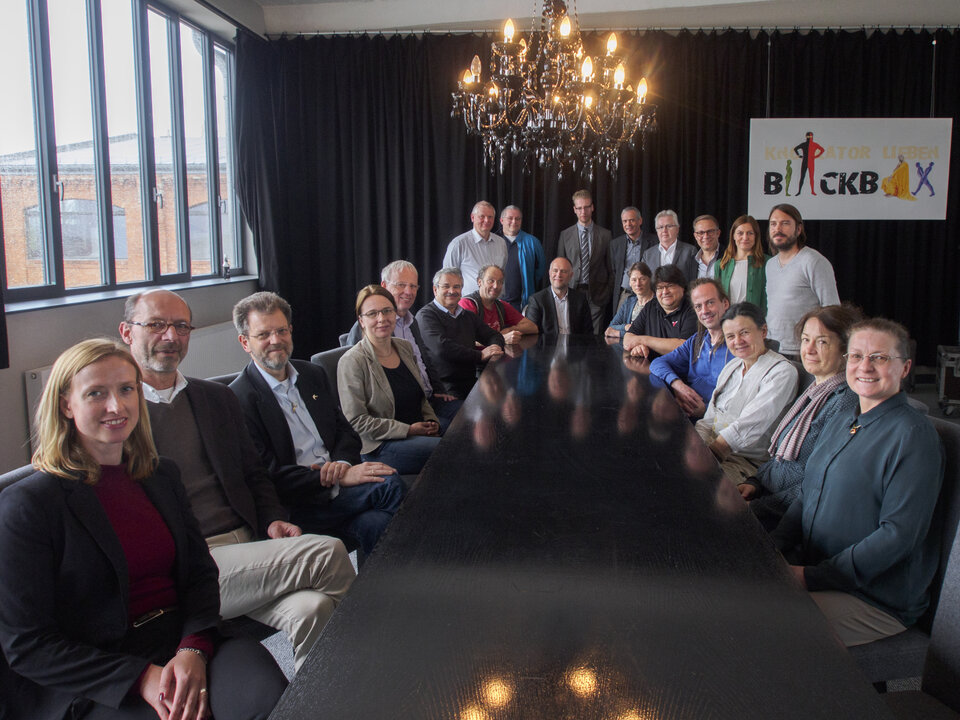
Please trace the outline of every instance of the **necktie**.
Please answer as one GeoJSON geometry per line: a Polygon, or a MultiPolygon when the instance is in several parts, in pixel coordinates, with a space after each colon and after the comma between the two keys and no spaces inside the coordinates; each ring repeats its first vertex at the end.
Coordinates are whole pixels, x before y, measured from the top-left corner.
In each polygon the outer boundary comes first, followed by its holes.
{"type": "Polygon", "coordinates": [[[580,276],[579,283],[582,285],[589,285],[590,256],[589,237],[589,229],[581,229],[580,234],[580,276]]]}

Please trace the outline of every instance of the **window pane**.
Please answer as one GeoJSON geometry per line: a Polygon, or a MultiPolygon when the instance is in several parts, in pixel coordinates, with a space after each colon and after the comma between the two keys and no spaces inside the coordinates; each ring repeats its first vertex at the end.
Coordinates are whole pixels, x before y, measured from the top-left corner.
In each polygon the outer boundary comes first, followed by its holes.
{"type": "Polygon", "coordinates": [[[93,132],[85,3],[81,0],[48,0],[52,86],[58,174],[62,189],[61,212],[61,230],[63,237],[65,287],[99,286],[103,280],[100,259],[100,229],[96,210],[98,197],[94,163],[93,132]]]}
{"type": "Polygon", "coordinates": [[[160,266],[162,275],[184,272],[178,250],[178,227],[176,203],[177,182],[174,167],[173,107],[171,102],[170,53],[167,33],[168,19],[151,10],[148,14],[148,23],[153,121],[156,170],[155,186],[161,195],[158,204],[160,266]]]}
{"type": "Polygon", "coordinates": [[[2,213],[2,234],[5,251],[7,288],[47,285],[46,268],[39,205],[38,158],[35,127],[36,123],[32,97],[31,68],[29,53],[29,35],[25,2],[0,2],[0,57],[4,66],[0,78],[0,94],[7,110],[0,114],[0,209],[2,213]]]}
{"type": "Polygon", "coordinates": [[[211,247],[212,236],[209,227],[203,229],[202,237],[193,237],[197,224],[193,210],[202,204],[204,216],[209,224],[208,203],[208,179],[206,116],[208,109],[204,92],[203,56],[206,47],[204,35],[182,22],[180,28],[182,81],[187,172],[187,197],[190,215],[191,276],[212,274],[211,258],[216,256],[211,247]]]}
{"type": "Polygon", "coordinates": [[[115,270],[118,283],[144,280],[147,276],[144,248],[143,221],[141,202],[141,165],[139,153],[139,140],[131,0],[101,0],[105,83],[113,213],[115,270]]]}
{"type": "Polygon", "coordinates": [[[237,207],[234,194],[234,162],[230,128],[232,120],[232,101],[230,75],[230,56],[224,48],[214,45],[215,73],[215,88],[220,206],[222,255],[229,257],[232,266],[236,267],[237,237],[237,227],[235,221],[237,207]]]}

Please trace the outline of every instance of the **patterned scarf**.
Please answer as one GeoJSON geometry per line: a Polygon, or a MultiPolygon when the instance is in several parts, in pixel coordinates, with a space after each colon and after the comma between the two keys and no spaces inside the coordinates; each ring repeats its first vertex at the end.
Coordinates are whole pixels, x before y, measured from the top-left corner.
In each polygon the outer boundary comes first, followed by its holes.
{"type": "Polygon", "coordinates": [[[811,384],[801,395],[783,418],[772,437],[768,453],[780,461],[794,461],[798,458],[800,449],[815,417],[820,412],[830,395],[845,382],[845,374],[841,372],[818,384],[811,384]],[[788,430],[785,429],[795,417],[797,422],[788,430]],[[782,434],[784,441],[777,446],[782,434]]]}

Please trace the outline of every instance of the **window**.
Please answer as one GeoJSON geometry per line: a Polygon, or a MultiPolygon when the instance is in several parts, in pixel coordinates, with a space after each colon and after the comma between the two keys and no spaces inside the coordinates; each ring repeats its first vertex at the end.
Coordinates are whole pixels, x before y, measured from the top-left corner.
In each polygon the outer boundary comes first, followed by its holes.
{"type": "Polygon", "coordinates": [[[0,93],[11,112],[0,114],[0,241],[6,273],[3,279],[6,301],[48,298],[106,288],[174,282],[218,275],[226,256],[234,269],[242,270],[233,171],[232,102],[233,50],[166,7],[143,0],[16,0],[0,3],[0,93]]]}

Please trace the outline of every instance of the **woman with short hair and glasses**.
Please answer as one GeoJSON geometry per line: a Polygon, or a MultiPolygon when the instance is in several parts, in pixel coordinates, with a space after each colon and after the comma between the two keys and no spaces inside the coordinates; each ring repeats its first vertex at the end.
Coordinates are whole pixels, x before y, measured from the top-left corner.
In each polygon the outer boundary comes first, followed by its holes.
{"type": "Polygon", "coordinates": [[[940,523],[933,518],[944,473],[943,453],[937,432],[925,415],[910,406],[900,384],[910,371],[909,336],[903,325],[877,317],[852,326],[845,356],[847,385],[859,396],[856,406],[833,417],[825,426],[805,468],[800,494],[772,534],[776,545],[784,553],[797,580],[809,591],[846,646],[855,646],[901,632],[920,618],[929,605],[929,587],[939,563],[940,523]]]}
{"type": "Polygon", "coordinates": [[[441,439],[439,421],[427,398],[411,344],[392,335],[397,318],[395,300],[392,294],[379,285],[368,285],[359,291],[355,307],[362,333],[362,339],[342,356],[338,364],[338,389],[343,413],[362,439],[362,460],[379,461],[394,467],[401,474],[418,474],[441,439]]]}
{"type": "Polygon", "coordinates": [[[156,455],[143,393],[140,369],[125,346],[111,339],[83,340],[56,360],[37,409],[37,448],[32,459],[37,472],[4,490],[0,499],[0,642],[6,662],[0,662],[3,716],[15,720],[108,720],[205,720],[209,718],[267,718],[287,683],[267,650],[251,639],[223,640],[219,635],[219,589],[216,568],[197,525],[175,464],[156,455]]]}

